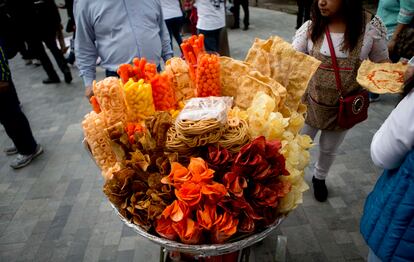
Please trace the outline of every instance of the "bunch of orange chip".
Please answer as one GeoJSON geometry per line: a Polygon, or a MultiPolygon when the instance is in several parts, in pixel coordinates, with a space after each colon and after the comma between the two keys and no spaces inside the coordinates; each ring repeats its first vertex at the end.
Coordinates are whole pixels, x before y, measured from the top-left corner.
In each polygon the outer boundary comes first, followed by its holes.
{"type": "Polygon", "coordinates": [[[190,244],[196,244],[209,242],[214,243],[223,243],[237,232],[238,220],[229,213],[225,211],[217,205],[227,193],[226,188],[221,184],[213,181],[214,175],[214,170],[208,168],[207,163],[201,158],[191,158],[190,163],[187,168],[176,162],[172,163],[170,174],[162,179],[161,182],[175,187],[175,194],[177,198],[173,203],[164,210],[161,216],[156,223],[156,229],[157,233],[166,238],[173,240],[179,238],[183,243],[190,244]],[[209,232],[209,234],[201,234],[204,232],[209,232]],[[202,239],[203,236],[209,239],[202,239]]]}

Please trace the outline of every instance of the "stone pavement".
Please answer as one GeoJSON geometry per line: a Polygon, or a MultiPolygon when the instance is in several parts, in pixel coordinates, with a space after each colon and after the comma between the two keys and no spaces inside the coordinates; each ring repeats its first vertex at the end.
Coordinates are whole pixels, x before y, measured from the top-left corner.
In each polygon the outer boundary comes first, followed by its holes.
{"type": "MultiPolygon", "coordinates": [[[[25,112],[29,119],[38,142],[44,146],[45,153],[24,169],[14,171],[9,166],[11,158],[0,154],[0,261],[142,261],[149,262],[158,261],[159,247],[141,238],[128,228],[124,226],[112,210],[101,190],[103,181],[98,170],[81,145],[82,135],[80,122],[90,108],[83,94],[83,86],[80,78],[75,77],[73,84],[42,85],[40,80],[46,76],[40,67],[26,66],[19,57],[10,62],[14,79],[25,112]]],[[[275,240],[278,233],[287,237],[287,261],[363,261],[367,254],[367,248],[359,233],[358,223],[366,196],[370,191],[380,172],[372,163],[369,156],[369,147],[372,136],[397,102],[396,97],[384,96],[382,101],[371,106],[369,120],[350,131],[342,147],[327,182],[330,192],[328,202],[321,204],[314,200],[311,191],[305,193],[304,204],[291,213],[276,233],[254,248],[252,261],[270,261],[275,252],[275,240]]],[[[295,17],[284,13],[252,8],[250,31],[230,31],[229,36],[232,56],[243,59],[255,36],[265,38],[271,35],[279,35],[290,41],[294,33],[295,17]]],[[[11,144],[3,130],[0,126],[0,149],[11,144]]],[[[97,74],[102,78],[102,70],[97,74]]],[[[311,181],[308,173],[306,180],[311,181]]]]}

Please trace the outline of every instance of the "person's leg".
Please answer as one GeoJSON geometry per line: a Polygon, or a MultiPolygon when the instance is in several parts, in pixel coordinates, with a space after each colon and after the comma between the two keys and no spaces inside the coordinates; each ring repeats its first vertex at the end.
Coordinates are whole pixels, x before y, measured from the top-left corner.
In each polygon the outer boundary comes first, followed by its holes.
{"type": "Polygon", "coordinates": [[[47,54],[41,41],[37,40],[32,40],[34,41],[30,41],[30,45],[31,45],[34,52],[40,61],[44,69],[48,76],[49,77],[42,82],[44,83],[56,83],[60,82],[60,80],[47,54]]]}
{"type": "Polygon", "coordinates": [[[30,155],[36,152],[37,144],[34,138],[28,121],[21,109],[16,96],[13,94],[12,89],[14,86],[12,81],[10,81],[10,85],[8,89],[0,94],[0,122],[4,127],[7,134],[13,142],[19,153],[23,155],[30,155]]]}
{"type": "MultiPolygon", "coordinates": [[[[183,18],[181,17],[177,17],[172,19],[172,34],[174,37],[179,47],[181,48],[180,46],[182,42],[181,32],[183,24],[183,18]]],[[[172,41],[171,42],[172,44],[172,41]]]]}
{"type": "Polygon", "coordinates": [[[165,21],[167,29],[168,29],[170,40],[170,44],[172,49],[173,49],[173,45],[172,38],[173,34],[172,30],[173,24],[172,26],[173,22],[172,19],[166,19],[165,21]]]}
{"type": "Polygon", "coordinates": [[[328,191],[326,185],[325,180],[334,161],[339,147],[342,143],[346,135],[347,131],[332,131],[322,130],[321,135],[319,141],[319,153],[317,161],[314,168],[312,181],[315,199],[321,202],[325,202],[328,196],[328,191]]]}
{"type": "Polygon", "coordinates": [[[242,3],[242,5],[244,13],[244,30],[247,30],[249,26],[249,1],[247,0],[243,0],[242,3]]]}
{"type": "Polygon", "coordinates": [[[313,127],[305,123],[304,127],[302,128],[301,133],[303,135],[307,135],[313,140],[315,139],[317,132],[318,134],[319,129],[313,127]]]}
{"type": "Polygon", "coordinates": [[[70,41],[70,52],[66,60],[69,64],[73,65],[75,61],[75,55],[74,51],[75,45],[74,47],[75,36],[75,32],[73,32],[73,35],[71,40],[70,41]]]}
{"type": "Polygon", "coordinates": [[[20,100],[19,100],[17,92],[13,83],[11,86],[10,84],[10,93],[11,91],[10,95],[14,98],[11,98],[16,101],[17,101],[17,102],[19,105],[20,107],[21,103],[20,100]]]}
{"type": "Polygon", "coordinates": [[[315,176],[317,179],[324,180],[327,176],[330,169],[336,157],[338,148],[342,143],[348,131],[332,131],[322,130],[320,139],[319,140],[319,154],[318,159],[315,165],[315,176]]]}
{"type": "Polygon", "coordinates": [[[63,54],[56,44],[56,35],[51,35],[49,36],[45,36],[43,39],[44,42],[53,55],[59,67],[64,75],[65,81],[66,83],[70,83],[72,80],[72,78],[70,70],[64,57],[63,54]]]}
{"type": "Polygon", "coordinates": [[[213,30],[200,30],[199,28],[198,32],[200,35],[200,33],[204,35],[205,36],[204,43],[206,51],[214,52],[218,52],[219,50],[219,41],[220,33],[221,29],[213,30]]]}
{"type": "Polygon", "coordinates": [[[60,49],[63,54],[65,54],[68,49],[64,40],[63,31],[62,32],[63,28],[60,24],[60,26],[56,33],[57,39],[59,42],[60,49]]]}
{"type": "Polygon", "coordinates": [[[232,29],[236,29],[240,27],[240,10],[241,0],[234,0],[234,9],[233,7],[234,23],[232,29]]]}
{"type": "Polygon", "coordinates": [[[297,18],[297,22],[296,29],[299,29],[301,26],[303,22],[303,18],[304,6],[303,0],[297,0],[298,10],[297,18]]]}

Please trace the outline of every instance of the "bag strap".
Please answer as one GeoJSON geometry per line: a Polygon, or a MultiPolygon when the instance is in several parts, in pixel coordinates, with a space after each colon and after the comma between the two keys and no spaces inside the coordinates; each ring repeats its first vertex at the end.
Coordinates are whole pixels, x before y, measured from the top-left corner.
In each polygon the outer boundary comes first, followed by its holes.
{"type": "Polygon", "coordinates": [[[328,44],[330,51],[332,63],[333,68],[335,73],[336,83],[337,89],[340,95],[342,96],[342,91],[341,80],[338,63],[337,64],[337,59],[334,48],[330,33],[328,26],[327,25],[325,32],[328,44]]]}

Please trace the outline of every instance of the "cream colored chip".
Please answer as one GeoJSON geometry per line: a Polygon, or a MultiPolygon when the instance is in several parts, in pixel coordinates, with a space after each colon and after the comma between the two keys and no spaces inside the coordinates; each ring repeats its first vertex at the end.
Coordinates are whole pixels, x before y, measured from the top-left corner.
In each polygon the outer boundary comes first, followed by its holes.
{"type": "Polygon", "coordinates": [[[408,66],[401,63],[374,63],[366,59],[361,65],[358,71],[357,82],[363,87],[371,92],[379,94],[392,93],[402,93],[403,91],[404,74],[408,66]]]}

